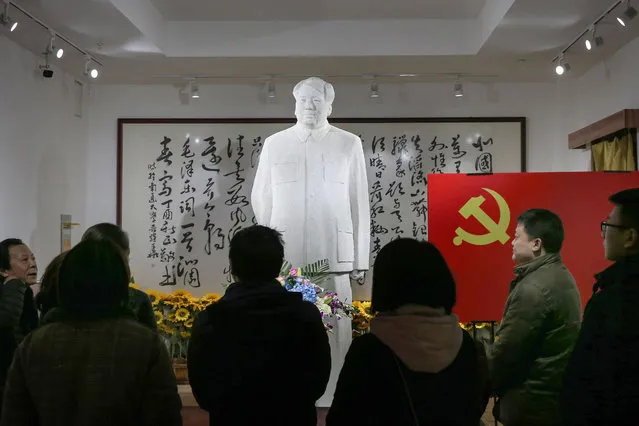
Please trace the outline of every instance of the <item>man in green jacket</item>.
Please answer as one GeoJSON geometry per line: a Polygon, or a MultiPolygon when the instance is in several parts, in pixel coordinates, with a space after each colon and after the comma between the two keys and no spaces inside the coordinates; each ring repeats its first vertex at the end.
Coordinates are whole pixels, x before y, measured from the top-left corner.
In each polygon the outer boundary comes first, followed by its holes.
{"type": "Polygon", "coordinates": [[[564,371],[579,331],[581,311],[581,299],[572,275],[562,263],[560,252],[564,237],[562,221],[555,213],[542,209],[531,209],[522,213],[518,218],[513,242],[513,259],[517,264],[514,269],[515,277],[511,284],[501,323],[496,336],[496,341],[489,352],[489,360],[493,389],[499,399],[495,411],[498,420],[506,426],[547,426],[562,425],[558,400],[564,371]]]}

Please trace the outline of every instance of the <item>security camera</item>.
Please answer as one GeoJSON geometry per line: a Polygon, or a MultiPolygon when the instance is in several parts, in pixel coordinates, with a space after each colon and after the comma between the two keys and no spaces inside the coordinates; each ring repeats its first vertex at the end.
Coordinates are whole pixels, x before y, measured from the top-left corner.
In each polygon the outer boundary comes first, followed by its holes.
{"type": "Polygon", "coordinates": [[[38,67],[42,72],[42,76],[45,78],[52,78],[54,74],[54,70],[51,69],[48,63],[47,57],[45,55],[45,58],[44,63],[39,65],[38,67]]]}

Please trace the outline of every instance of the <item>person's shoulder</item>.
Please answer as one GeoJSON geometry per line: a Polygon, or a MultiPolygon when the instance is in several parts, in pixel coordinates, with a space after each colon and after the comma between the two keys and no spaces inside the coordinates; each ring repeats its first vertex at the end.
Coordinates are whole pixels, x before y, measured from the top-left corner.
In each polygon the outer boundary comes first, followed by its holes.
{"type": "Polygon", "coordinates": [[[134,297],[136,301],[143,301],[150,300],[150,297],[143,291],[133,287],[129,287],[129,294],[134,297]]]}
{"type": "Polygon", "coordinates": [[[353,133],[335,126],[334,125],[330,125],[330,129],[329,131],[334,134],[345,140],[347,140],[352,143],[361,143],[361,140],[359,136],[353,133]]]}
{"type": "Polygon", "coordinates": [[[349,349],[351,356],[358,356],[361,354],[371,357],[375,354],[392,354],[392,350],[381,341],[375,334],[369,332],[353,339],[349,349]]]}
{"type": "Polygon", "coordinates": [[[573,276],[566,266],[561,262],[556,262],[545,265],[534,271],[530,274],[528,282],[539,291],[546,295],[550,293],[565,291],[567,287],[576,289],[576,282],[573,276]]]}
{"type": "Polygon", "coordinates": [[[201,328],[209,326],[213,323],[217,321],[223,320],[222,316],[224,316],[227,311],[226,306],[227,305],[226,301],[222,298],[216,302],[211,304],[202,311],[195,315],[193,326],[193,328],[201,328]]]}
{"type": "Polygon", "coordinates": [[[24,294],[30,286],[27,286],[25,282],[19,279],[12,279],[2,284],[0,284],[0,288],[3,294],[10,294],[15,293],[24,294]]]}
{"type": "Polygon", "coordinates": [[[289,140],[295,136],[294,131],[294,126],[292,126],[277,132],[267,137],[264,142],[264,147],[267,144],[276,144],[288,141],[289,140]]]}

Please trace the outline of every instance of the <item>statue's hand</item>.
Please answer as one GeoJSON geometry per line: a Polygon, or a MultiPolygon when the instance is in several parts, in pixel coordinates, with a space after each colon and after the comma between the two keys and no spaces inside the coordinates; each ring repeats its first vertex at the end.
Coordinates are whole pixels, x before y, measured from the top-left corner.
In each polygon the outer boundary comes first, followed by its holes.
{"type": "Polygon", "coordinates": [[[363,284],[365,279],[365,271],[355,270],[354,270],[350,272],[350,279],[354,281],[356,281],[360,284],[363,284]]]}

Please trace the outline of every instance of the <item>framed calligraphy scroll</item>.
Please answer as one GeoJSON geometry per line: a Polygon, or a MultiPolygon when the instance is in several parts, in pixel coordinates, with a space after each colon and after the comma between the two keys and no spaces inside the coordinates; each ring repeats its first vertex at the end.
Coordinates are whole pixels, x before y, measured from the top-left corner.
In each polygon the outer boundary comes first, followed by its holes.
{"type": "MultiPolygon", "coordinates": [[[[269,136],[294,124],[292,119],[119,119],[118,124],[118,222],[129,233],[131,244],[131,270],[141,287],[165,291],[185,289],[196,295],[223,291],[224,285],[230,281],[228,262],[229,241],[238,230],[254,223],[250,194],[263,142],[269,136]]],[[[492,173],[525,171],[526,137],[525,117],[498,118],[353,118],[331,119],[331,124],[361,136],[367,164],[371,211],[371,265],[382,246],[395,237],[427,238],[427,175],[434,173],[492,173]]],[[[369,299],[372,272],[368,272],[365,285],[353,289],[355,299],[369,299]]]]}

